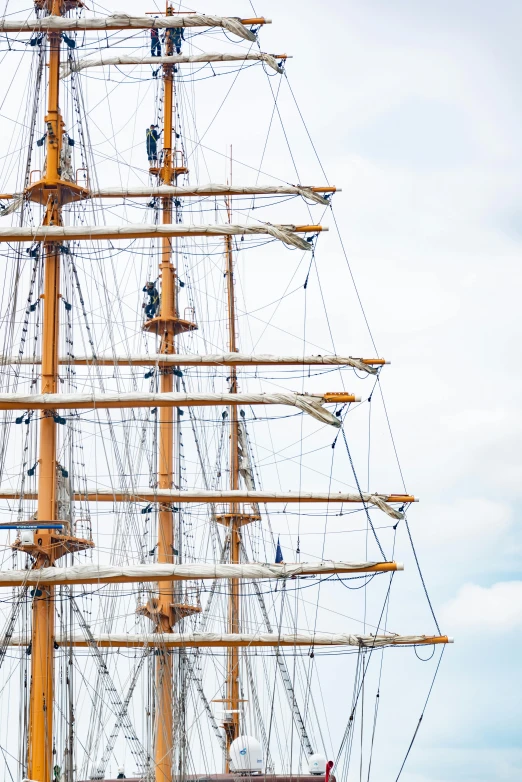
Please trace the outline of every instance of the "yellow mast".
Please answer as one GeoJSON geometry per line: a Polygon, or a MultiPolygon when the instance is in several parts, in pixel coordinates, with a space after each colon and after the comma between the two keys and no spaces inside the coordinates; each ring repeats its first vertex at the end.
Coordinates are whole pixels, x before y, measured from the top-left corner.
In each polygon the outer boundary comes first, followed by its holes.
{"type": "MultiPolygon", "coordinates": [[[[161,649],[156,659],[156,700],[155,749],[155,782],[171,782],[172,775],[173,725],[173,674],[172,655],[170,651],[161,649]]],[[[175,321],[177,313],[175,270],[172,263],[171,238],[162,238],[160,267],[161,289],[160,317],[163,330],[160,352],[170,354],[175,352],[175,321]]],[[[174,408],[160,408],[159,413],[158,465],[158,486],[159,490],[173,487],[174,459],[174,431],[173,422],[174,408]]],[[[173,66],[163,65],[164,93],[164,155],[162,168],[159,173],[162,184],[172,185],[173,181],[172,158],[173,66]]],[[[170,506],[160,506],[158,518],[157,560],[161,563],[174,563],[174,540],[173,515],[170,506]]],[[[172,582],[159,582],[158,587],[159,600],[156,632],[170,633],[175,622],[173,614],[174,586],[172,582]]],[[[170,393],[173,389],[172,369],[163,365],[160,370],[160,391],[170,393]]],[[[172,197],[162,198],[162,224],[172,224],[172,197]]],[[[167,54],[173,50],[170,36],[166,36],[167,54]]],[[[172,12],[167,3],[166,16],[172,12]]]]}
{"type": "MultiPolygon", "coordinates": [[[[174,671],[171,651],[159,648],[156,658],[156,708],[154,760],[156,782],[172,782],[174,724],[173,716],[174,671]]],[[[186,322],[178,317],[176,282],[176,270],[172,261],[172,238],[166,235],[161,241],[161,258],[159,266],[161,291],[159,315],[144,323],[144,329],[161,336],[160,354],[170,355],[175,353],[175,335],[197,328],[195,324],[186,322]]],[[[183,166],[177,166],[175,158],[173,118],[174,114],[174,65],[163,64],[164,99],[163,156],[161,168],[151,167],[151,173],[157,175],[162,185],[176,185],[178,176],[187,171],[183,166]]],[[[176,603],[173,581],[158,582],[158,599],[144,611],[154,623],[156,633],[172,633],[175,625],[179,620],[200,609],[176,603]]],[[[172,489],[174,485],[174,407],[159,407],[158,463],[158,490],[172,489]]],[[[170,504],[160,506],[158,517],[157,559],[159,563],[172,564],[175,556],[174,519],[170,504]]],[[[160,364],[160,391],[165,394],[174,390],[172,363],[160,364]]],[[[162,223],[169,226],[173,223],[173,196],[162,197],[162,223]]],[[[170,32],[167,28],[165,39],[166,55],[173,55],[173,46],[170,32]]],[[[174,11],[167,1],[166,16],[174,16],[174,11]]]]}
{"type": "MultiPolygon", "coordinates": [[[[226,695],[225,704],[227,710],[224,725],[226,740],[226,749],[225,768],[227,773],[231,771],[229,750],[232,743],[240,734],[241,727],[240,712],[241,704],[239,674],[239,647],[230,643],[227,655],[226,695]]],[[[237,502],[231,502],[227,513],[216,518],[228,528],[230,551],[229,562],[233,564],[241,563],[241,527],[257,519],[255,515],[246,513],[244,508],[237,502]]],[[[236,323],[233,250],[232,237],[228,234],[225,238],[225,268],[227,284],[227,317],[229,340],[228,349],[230,353],[238,353],[236,323]]],[[[229,405],[230,433],[230,489],[236,492],[239,488],[239,465],[240,453],[238,405],[229,405]]],[[[234,578],[229,580],[229,598],[227,618],[227,633],[240,634],[240,579],[234,578]]],[[[236,366],[231,366],[229,378],[229,390],[231,394],[238,394],[237,370],[236,366]]],[[[226,201],[228,221],[232,219],[231,199],[227,196],[226,201]]],[[[230,184],[232,184],[232,154],[231,156],[230,184]]]]}
{"type": "MultiPolygon", "coordinates": [[[[32,618],[31,679],[29,710],[28,778],[42,782],[49,782],[51,777],[53,736],[54,612],[54,587],[34,591],[32,618]]],[[[60,266],[59,250],[54,244],[45,244],[41,393],[57,393],[60,266]]],[[[46,184],[54,184],[59,178],[59,166],[63,124],[59,111],[59,91],[60,33],[50,33],[49,38],[49,73],[47,122],[47,161],[45,174],[46,184]]],[[[51,414],[43,412],[40,423],[38,499],[38,520],[54,520],[56,516],[56,424],[51,414]]],[[[57,191],[52,191],[46,208],[43,224],[60,224],[60,208],[57,191]]],[[[37,558],[35,567],[39,568],[52,561],[50,552],[45,550],[37,558]]],[[[61,15],[60,0],[53,0],[51,14],[61,15]]]]}
{"type": "MultiPolygon", "coordinates": [[[[229,748],[234,739],[239,736],[240,728],[239,652],[237,647],[229,647],[227,657],[227,680],[226,697],[227,717],[224,724],[226,737],[227,754],[225,762],[227,773],[230,769],[229,758],[229,748]]],[[[232,236],[225,236],[228,326],[229,340],[228,348],[230,353],[237,353],[237,343],[235,309],[234,273],[232,236]]],[[[237,406],[232,404],[229,408],[230,428],[230,490],[239,490],[239,450],[237,406]]],[[[238,503],[230,503],[229,510],[230,563],[239,563],[241,545],[239,507],[238,503]]],[[[240,583],[239,579],[231,579],[229,583],[230,592],[229,596],[227,633],[240,633],[240,600],[239,595],[240,583]]],[[[230,368],[230,393],[238,393],[236,366],[230,368]]],[[[231,222],[231,201],[227,197],[226,204],[229,222],[231,222]]]]}
{"type": "MultiPolygon", "coordinates": [[[[155,734],[155,782],[171,782],[172,775],[173,723],[173,676],[172,653],[162,649],[156,659],[156,696],[157,700],[155,734]]],[[[160,263],[161,291],[160,316],[163,321],[163,333],[160,353],[175,353],[174,327],[177,311],[175,275],[171,254],[171,238],[162,238],[160,263]]],[[[160,408],[159,413],[158,469],[158,489],[164,489],[173,487],[174,457],[174,431],[173,422],[174,408],[160,408]]],[[[164,157],[160,177],[162,184],[173,184],[172,156],[173,66],[163,65],[164,93],[164,157]]],[[[173,515],[169,506],[160,506],[158,517],[158,563],[174,563],[174,542],[173,515]]],[[[159,598],[157,631],[170,633],[174,622],[173,612],[174,594],[174,583],[160,582],[158,586],[159,598]]],[[[167,393],[173,390],[173,369],[163,366],[160,370],[160,390],[167,393]]],[[[162,198],[162,224],[172,224],[172,198],[162,198]]],[[[167,53],[172,50],[170,36],[166,36],[167,53]]],[[[171,14],[167,3],[166,15],[171,14]]]]}
{"type": "MultiPolygon", "coordinates": [[[[27,777],[38,782],[50,782],[53,764],[54,595],[54,586],[41,587],[33,590],[31,654],[31,670],[27,764],[27,777]]],[[[70,198],[70,190],[61,179],[60,160],[64,125],[59,106],[60,56],[61,32],[49,32],[49,53],[48,100],[46,121],[46,163],[43,181],[48,189],[43,222],[44,226],[61,225],[61,205],[70,198]]],[[[57,393],[58,385],[59,302],[60,298],[60,253],[58,244],[46,242],[44,246],[44,280],[43,309],[41,393],[57,393]]],[[[41,414],[39,438],[37,519],[42,522],[56,521],[57,468],[57,433],[53,410],[44,410],[41,414]]],[[[51,565],[63,555],[92,545],[90,541],[81,541],[68,534],[59,534],[49,530],[36,530],[33,544],[21,544],[15,541],[14,547],[32,555],[35,570],[51,565]]],[[[54,16],[61,16],[67,5],[58,0],[49,0],[45,9],[54,16]]]]}

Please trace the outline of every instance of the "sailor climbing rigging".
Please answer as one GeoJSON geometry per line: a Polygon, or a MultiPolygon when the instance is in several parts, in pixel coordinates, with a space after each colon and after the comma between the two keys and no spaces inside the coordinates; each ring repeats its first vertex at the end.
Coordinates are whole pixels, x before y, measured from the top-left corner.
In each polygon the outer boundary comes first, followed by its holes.
{"type": "Polygon", "coordinates": [[[154,282],[150,281],[142,288],[143,292],[147,294],[149,298],[148,302],[142,305],[145,310],[145,314],[148,319],[154,318],[159,306],[159,293],[154,282]]]}
{"type": "Polygon", "coordinates": [[[151,124],[146,133],[146,146],[148,159],[149,163],[157,162],[157,142],[162,132],[162,130],[158,132],[157,130],[157,126],[151,124]]]}

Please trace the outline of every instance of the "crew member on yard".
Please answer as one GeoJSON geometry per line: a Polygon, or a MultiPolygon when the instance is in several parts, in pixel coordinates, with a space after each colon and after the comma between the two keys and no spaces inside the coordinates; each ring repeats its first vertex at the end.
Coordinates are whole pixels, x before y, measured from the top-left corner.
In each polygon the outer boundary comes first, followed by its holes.
{"type": "Polygon", "coordinates": [[[184,28],[180,27],[175,28],[169,28],[168,31],[169,37],[175,51],[178,56],[181,52],[182,40],[184,40],[184,28]]]}
{"type": "Polygon", "coordinates": [[[161,51],[161,44],[158,29],[152,27],[151,32],[151,57],[157,56],[161,57],[162,52],[161,51]]]}

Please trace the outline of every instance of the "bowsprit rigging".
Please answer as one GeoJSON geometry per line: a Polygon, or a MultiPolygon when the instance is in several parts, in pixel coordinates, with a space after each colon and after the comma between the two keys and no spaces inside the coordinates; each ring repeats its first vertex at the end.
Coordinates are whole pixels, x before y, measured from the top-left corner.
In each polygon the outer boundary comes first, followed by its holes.
{"type": "Polygon", "coordinates": [[[16,0],[0,21],[9,55],[20,57],[2,99],[13,130],[1,167],[0,249],[6,269],[0,313],[0,469],[0,532],[2,536],[0,672],[0,760],[5,778],[49,782],[131,777],[157,782],[205,779],[227,782],[262,774],[274,782],[327,780],[332,771],[345,780],[355,753],[369,780],[380,744],[374,721],[370,744],[365,738],[365,698],[380,698],[381,669],[371,662],[392,647],[397,657],[420,645],[435,650],[435,677],[448,636],[441,633],[428,597],[432,627],[396,632],[389,596],[404,567],[395,556],[408,509],[416,501],[378,451],[374,488],[365,413],[387,359],[352,355],[353,313],[327,310],[323,290],[342,286],[317,262],[339,187],[299,177],[281,107],[291,55],[261,51],[260,35],[271,19],[179,12],[168,1],[163,13],[101,15],[77,0],[36,0],[32,17],[16,0]],[[200,66],[231,75],[227,93],[195,79],[200,66]],[[244,163],[213,149],[231,141],[222,134],[235,134],[244,163]],[[353,530],[335,530],[337,516],[357,518],[353,530]],[[329,388],[312,376],[312,369],[328,369],[329,388]],[[222,123],[238,91],[233,127],[222,123]],[[262,197],[265,221],[253,219],[262,197]],[[357,723],[362,737],[358,750],[352,738],[357,723]],[[343,348],[334,350],[333,321],[343,348]],[[257,77],[254,93],[241,87],[257,77]],[[355,469],[368,462],[366,477],[355,469]]]}

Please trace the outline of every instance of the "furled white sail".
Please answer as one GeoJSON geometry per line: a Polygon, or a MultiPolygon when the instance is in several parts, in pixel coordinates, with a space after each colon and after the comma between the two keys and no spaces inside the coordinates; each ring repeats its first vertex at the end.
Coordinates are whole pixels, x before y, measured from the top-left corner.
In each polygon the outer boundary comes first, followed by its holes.
{"type": "MultiPolygon", "coordinates": [[[[258,355],[236,353],[214,354],[149,354],[118,356],[107,355],[64,357],[59,358],[59,363],[72,364],[119,364],[142,366],[148,366],[156,364],[171,364],[177,366],[216,366],[223,365],[228,366],[287,365],[338,365],[349,366],[371,374],[376,374],[379,370],[358,358],[335,356],[280,356],[264,354],[258,355]]],[[[41,363],[41,357],[36,357],[0,356],[0,366],[13,364],[30,365],[41,363]]]]}
{"type": "Polygon", "coordinates": [[[258,579],[283,579],[306,575],[321,575],[366,572],[390,572],[404,569],[402,564],[393,562],[344,562],[320,561],[316,563],[281,563],[217,564],[195,563],[174,565],[164,564],[114,566],[110,565],[78,565],[67,567],[52,567],[30,570],[8,570],[0,571],[0,586],[106,583],[131,583],[229,578],[258,579]]]}
{"type": "MultiPolygon", "coordinates": [[[[299,195],[308,200],[324,205],[329,205],[329,200],[311,187],[298,185],[233,186],[211,183],[190,187],[164,185],[144,187],[110,188],[99,188],[91,191],[91,197],[153,197],[172,196],[183,197],[189,195],[211,196],[216,195],[299,195]]],[[[340,192],[334,189],[333,188],[331,192],[340,192]]]]}
{"type": "Polygon", "coordinates": [[[23,193],[14,193],[7,206],[0,210],[0,216],[6,216],[15,212],[19,209],[23,202],[24,198],[23,193]]]}
{"type": "Polygon", "coordinates": [[[73,72],[79,72],[87,68],[114,65],[137,65],[141,64],[164,65],[171,65],[190,63],[252,61],[262,61],[277,72],[282,73],[283,69],[279,66],[275,57],[271,54],[260,52],[237,54],[228,54],[212,52],[193,55],[176,55],[152,57],[148,56],[135,56],[127,55],[107,56],[107,52],[101,52],[98,56],[83,58],[76,61],[72,60],[61,64],[60,75],[62,79],[67,77],[73,72]]]}
{"type": "MultiPolygon", "coordinates": [[[[149,489],[137,490],[131,494],[123,495],[116,490],[96,490],[91,491],[87,490],[87,496],[105,497],[108,501],[112,501],[115,497],[125,496],[144,501],[183,502],[189,497],[191,502],[203,501],[222,502],[271,503],[301,502],[305,503],[309,502],[364,503],[375,506],[392,518],[398,520],[403,518],[404,514],[391,506],[389,502],[404,502],[402,497],[395,500],[392,495],[364,493],[290,492],[272,492],[264,490],[258,490],[216,491],[189,489],[181,491],[174,489],[149,489]]],[[[84,495],[78,492],[78,499],[84,495]]]]}
{"type": "MultiPolygon", "coordinates": [[[[260,235],[268,235],[281,241],[285,244],[307,251],[312,250],[312,245],[294,232],[297,226],[263,224],[250,226],[234,225],[230,224],[212,225],[161,224],[157,225],[128,224],[123,226],[106,226],[102,225],[80,226],[45,226],[0,228],[0,242],[47,241],[83,239],[101,239],[109,237],[113,239],[189,236],[260,235]]],[[[328,230],[323,227],[322,231],[328,230]]]]}
{"type": "MultiPolygon", "coordinates": [[[[246,503],[255,505],[269,503],[365,503],[377,507],[393,519],[400,520],[405,514],[391,506],[390,502],[404,504],[418,500],[408,495],[392,495],[363,493],[359,494],[340,492],[276,492],[268,490],[208,490],[188,488],[183,490],[165,489],[136,488],[132,493],[115,489],[102,489],[87,486],[84,490],[72,492],[75,500],[119,502],[198,503],[246,503]]],[[[0,499],[17,499],[22,496],[20,491],[0,489],[0,499]]],[[[24,490],[23,499],[37,499],[36,494],[24,490]]],[[[246,486],[248,473],[242,474],[246,486]]]]}
{"type": "MultiPolygon", "coordinates": [[[[117,188],[99,188],[91,190],[88,195],[93,198],[149,198],[170,196],[174,197],[232,195],[299,195],[305,199],[326,206],[330,205],[329,199],[309,186],[294,185],[282,186],[232,186],[210,183],[209,184],[190,187],[163,185],[153,186],[141,186],[117,188]]],[[[0,212],[1,217],[12,213],[18,209],[23,201],[23,194],[17,193],[10,196],[12,202],[0,212]]],[[[331,193],[341,191],[332,187],[331,193]]],[[[110,64],[109,60],[104,60],[102,64],[110,64]]],[[[159,58],[144,58],[148,60],[156,60],[159,58]]]]}
{"type": "MultiPolygon", "coordinates": [[[[388,634],[384,635],[365,635],[341,633],[305,633],[287,634],[267,633],[245,634],[224,634],[205,632],[200,633],[117,634],[94,634],[94,639],[99,647],[112,647],[143,648],[148,646],[169,648],[178,647],[217,647],[240,646],[248,647],[339,646],[349,646],[371,648],[380,648],[392,646],[415,645],[430,645],[444,643],[453,643],[453,639],[447,636],[409,635],[388,634]]],[[[55,639],[58,644],[77,646],[89,646],[84,636],[77,635],[63,637],[58,634],[55,639]]],[[[27,646],[27,636],[12,636],[9,646],[27,646]]]]}
{"type": "MultiPolygon", "coordinates": [[[[321,405],[326,401],[323,396],[288,393],[254,394],[213,394],[172,392],[168,393],[145,393],[131,392],[127,393],[53,394],[27,395],[4,393],[0,394],[0,410],[61,409],[85,409],[98,408],[102,409],[144,407],[179,407],[186,406],[241,405],[273,404],[294,406],[318,420],[339,428],[341,422],[321,405]]],[[[360,400],[354,397],[354,402],[360,400]]]]}
{"type": "MultiPolygon", "coordinates": [[[[175,27],[221,27],[243,39],[256,42],[256,34],[243,25],[240,19],[235,17],[223,17],[196,13],[176,16],[174,21],[172,17],[133,16],[122,14],[116,14],[105,17],[66,18],[52,15],[34,19],[19,20],[2,18],[0,22],[0,32],[27,32],[53,30],[58,31],[148,29],[154,28],[163,29],[175,27]]],[[[263,19],[263,24],[271,23],[270,19],[263,19]]]]}

